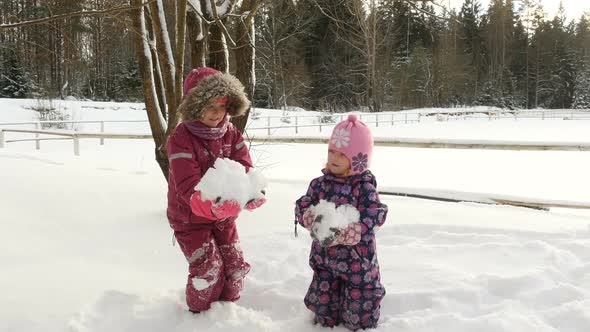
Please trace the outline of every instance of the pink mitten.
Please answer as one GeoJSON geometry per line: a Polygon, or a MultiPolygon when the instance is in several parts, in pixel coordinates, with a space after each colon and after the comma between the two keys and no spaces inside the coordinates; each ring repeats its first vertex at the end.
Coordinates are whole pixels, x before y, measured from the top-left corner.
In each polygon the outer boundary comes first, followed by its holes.
{"type": "Polygon", "coordinates": [[[315,219],[315,215],[312,213],[311,209],[309,209],[305,211],[302,217],[302,223],[305,228],[309,230],[311,230],[313,223],[315,219]]]}
{"type": "Polygon", "coordinates": [[[223,219],[232,217],[236,217],[241,211],[240,205],[237,201],[233,200],[227,200],[218,205],[213,205],[211,208],[212,213],[216,218],[214,219],[223,219]]]}
{"type": "Polygon", "coordinates": [[[265,202],[266,204],[266,199],[267,198],[263,197],[259,199],[254,199],[250,201],[245,205],[245,209],[251,211],[258,208],[264,204],[265,202]]]}
{"type": "Polygon", "coordinates": [[[212,214],[212,208],[214,204],[211,200],[203,200],[201,197],[201,191],[197,191],[190,197],[190,204],[192,212],[196,215],[202,217],[212,220],[219,219],[212,214]]]}
{"type": "Polygon", "coordinates": [[[351,246],[352,245],[356,245],[361,239],[362,228],[360,223],[357,222],[349,224],[346,228],[336,230],[336,233],[334,245],[338,244],[351,246]]]}

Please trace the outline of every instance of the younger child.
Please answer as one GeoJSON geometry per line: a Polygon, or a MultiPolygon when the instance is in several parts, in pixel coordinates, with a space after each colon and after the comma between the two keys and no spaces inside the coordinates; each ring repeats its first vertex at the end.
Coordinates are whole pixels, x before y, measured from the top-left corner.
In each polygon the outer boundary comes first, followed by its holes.
{"type": "Polygon", "coordinates": [[[306,194],[297,200],[295,211],[296,222],[308,229],[314,239],[312,244],[309,263],[314,272],[313,279],[303,302],[315,315],[314,322],[326,327],[332,327],[341,324],[352,330],[377,327],[380,311],[380,303],[386,292],[380,281],[380,274],[376,251],[375,229],[385,222],[388,207],[380,202],[376,187],[375,177],[368,169],[372,158],[373,139],[369,128],[354,115],[349,115],[347,119],[341,122],[334,128],[328,147],[328,161],[321,177],[312,180],[306,194]],[[321,201],[333,202],[336,207],[343,206],[356,208],[360,216],[357,221],[341,227],[330,227],[328,236],[320,239],[316,233],[317,226],[326,221],[316,208],[321,201]]]}
{"type": "MultiPolygon", "coordinates": [[[[242,208],[236,201],[219,199],[213,201],[201,199],[202,194],[194,189],[208,169],[212,167],[217,158],[229,158],[242,164],[247,170],[253,166],[247,147],[241,134],[229,121],[229,116],[238,116],[243,114],[250,104],[244,92],[244,88],[237,78],[208,67],[191,70],[186,78],[183,86],[184,98],[178,110],[182,121],[169,137],[167,148],[169,163],[168,205],[167,214],[171,228],[180,247],[189,264],[189,273],[186,288],[186,299],[189,311],[198,312],[209,309],[213,301],[235,301],[239,299],[245,275],[249,272],[250,266],[244,259],[240,246],[235,221],[242,208]]],[[[251,210],[264,204],[263,198],[248,203],[245,208],[251,210]]]]}

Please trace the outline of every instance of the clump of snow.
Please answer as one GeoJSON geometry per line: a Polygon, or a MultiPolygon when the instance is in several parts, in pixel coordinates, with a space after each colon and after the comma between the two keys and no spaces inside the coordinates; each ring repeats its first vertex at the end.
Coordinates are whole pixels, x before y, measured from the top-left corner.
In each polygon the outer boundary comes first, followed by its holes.
{"type": "Polygon", "coordinates": [[[258,170],[253,168],[247,173],[249,184],[250,194],[247,196],[251,199],[258,199],[264,197],[265,188],[267,187],[268,183],[267,179],[258,170]]]}
{"type": "Polygon", "coordinates": [[[195,188],[195,190],[200,191],[202,199],[217,201],[220,197],[220,201],[231,200],[237,201],[242,207],[251,200],[259,198],[263,196],[262,192],[268,183],[261,173],[254,169],[250,169],[248,174],[242,164],[230,159],[218,158],[215,162],[213,167],[209,169],[195,188]]]}
{"type": "Polygon", "coordinates": [[[196,290],[201,291],[207,289],[210,285],[210,284],[207,280],[196,277],[195,276],[192,280],[193,285],[196,290]]]}
{"type": "MultiPolygon", "coordinates": [[[[216,3],[216,9],[217,15],[221,17],[227,15],[232,1],[230,0],[224,0],[224,1],[220,3],[216,3]]],[[[210,1],[206,1],[207,12],[211,17],[213,16],[213,12],[210,1]]]]}
{"type": "Polygon", "coordinates": [[[321,242],[327,238],[333,233],[330,229],[333,228],[344,228],[350,224],[359,221],[360,217],[360,213],[354,206],[346,204],[336,207],[335,203],[329,202],[325,200],[321,200],[318,204],[312,207],[310,207],[311,211],[316,217],[321,216],[320,220],[316,220],[312,228],[312,230],[315,235],[317,240],[321,242]]]}

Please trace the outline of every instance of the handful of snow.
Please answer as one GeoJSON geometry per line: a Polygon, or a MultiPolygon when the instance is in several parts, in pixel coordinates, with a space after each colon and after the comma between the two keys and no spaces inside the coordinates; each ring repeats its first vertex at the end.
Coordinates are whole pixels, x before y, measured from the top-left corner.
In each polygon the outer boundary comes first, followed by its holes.
{"type": "Polygon", "coordinates": [[[263,192],[267,185],[267,181],[260,172],[253,168],[247,173],[244,166],[233,160],[229,159],[217,158],[213,167],[207,171],[194,189],[201,192],[201,199],[210,200],[217,202],[219,198],[223,201],[228,200],[235,200],[243,207],[251,200],[263,197],[263,192]]]}
{"type": "Polygon", "coordinates": [[[332,229],[345,229],[349,224],[360,221],[360,213],[354,206],[346,204],[347,205],[341,205],[337,207],[334,203],[325,200],[321,200],[317,205],[310,207],[312,213],[316,218],[311,230],[312,233],[318,241],[323,242],[333,236],[334,232],[332,229]]]}

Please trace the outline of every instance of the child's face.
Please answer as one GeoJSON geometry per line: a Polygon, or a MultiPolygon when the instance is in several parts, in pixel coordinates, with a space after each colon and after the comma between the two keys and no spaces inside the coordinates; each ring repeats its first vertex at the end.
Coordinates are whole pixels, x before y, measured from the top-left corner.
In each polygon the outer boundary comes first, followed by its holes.
{"type": "Polygon", "coordinates": [[[340,152],[329,150],[328,155],[327,169],[333,174],[337,176],[347,176],[349,172],[350,168],[350,162],[348,158],[340,152]]]}
{"type": "Polygon", "coordinates": [[[217,126],[220,122],[224,120],[226,113],[226,101],[215,101],[207,106],[206,106],[200,121],[207,126],[212,128],[217,126]]]}

